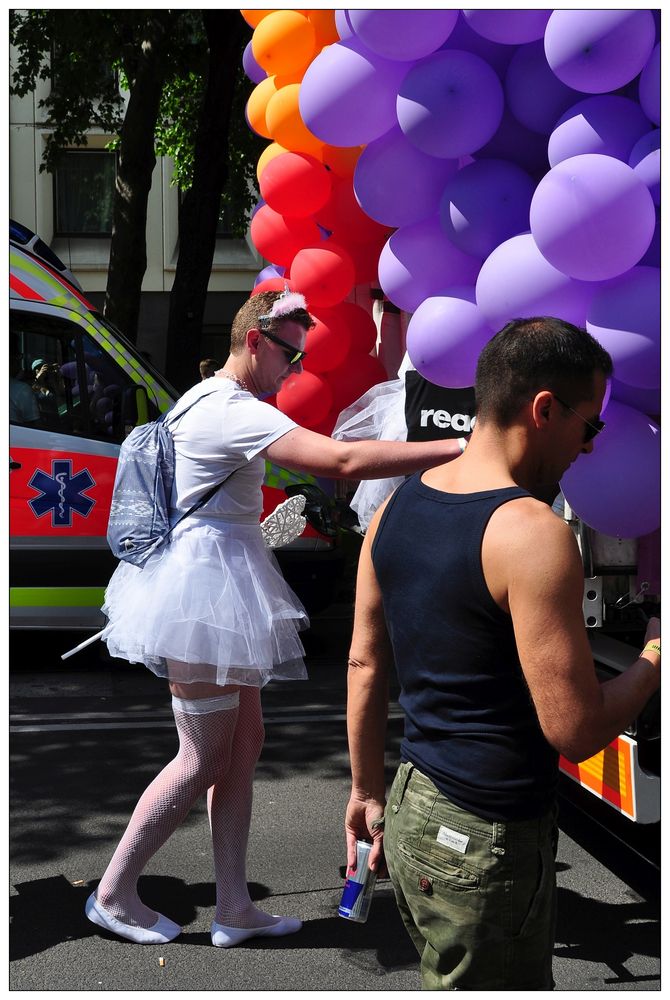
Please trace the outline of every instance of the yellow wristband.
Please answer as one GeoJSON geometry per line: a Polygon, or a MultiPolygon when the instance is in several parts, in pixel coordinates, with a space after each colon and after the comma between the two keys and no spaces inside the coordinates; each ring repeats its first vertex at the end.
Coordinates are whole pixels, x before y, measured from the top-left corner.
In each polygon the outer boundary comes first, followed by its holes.
{"type": "Polygon", "coordinates": [[[642,652],[651,651],[656,652],[660,657],[661,653],[661,649],[660,642],[655,642],[651,641],[646,644],[642,652]]]}

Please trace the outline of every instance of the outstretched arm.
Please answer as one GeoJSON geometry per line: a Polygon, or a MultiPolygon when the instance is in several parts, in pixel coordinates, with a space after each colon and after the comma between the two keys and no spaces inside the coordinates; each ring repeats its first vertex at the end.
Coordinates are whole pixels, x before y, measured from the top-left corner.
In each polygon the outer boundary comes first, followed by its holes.
{"type": "Polygon", "coordinates": [[[271,461],[279,465],[329,477],[359,480],[365,479],[392,478],[435,466],[458,457],[462,452],[457,440],[448,440],[424,442],[380,441],[338,441],[298,426],[265,448],[262,454],[271,461]]]}
{"type": "Polygon", "coordinates": [[[383,861],[383,817],[385,802],[384,754],[388,705],[388,680],[392,657],[391,645],[386,627],[380,590],[371,557],[371,545],[384,505],[376,514],[364,541],[359,560],[353,633],[349,659],[348,674],[347,729],[352,776],[352,788],[345,819],[348,865],[355,865],[357,839],[373,840],[369,862],[370,869],[378,871],[383,861]]]}

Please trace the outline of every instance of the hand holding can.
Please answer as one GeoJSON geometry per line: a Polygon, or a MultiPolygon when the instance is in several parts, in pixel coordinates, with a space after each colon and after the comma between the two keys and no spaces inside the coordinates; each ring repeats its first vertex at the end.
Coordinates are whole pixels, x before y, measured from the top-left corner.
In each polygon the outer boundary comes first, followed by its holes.
{"type": "Polygon", "coordinates": [[[366,841],[356,840],[356,869],[349,869],[338,912],[341,917],[357,922],[365,922],[368,916],[372,899],[372,895],[377,879],[377,874],[369,869],[368,862],[372,845],[366,841]]]}

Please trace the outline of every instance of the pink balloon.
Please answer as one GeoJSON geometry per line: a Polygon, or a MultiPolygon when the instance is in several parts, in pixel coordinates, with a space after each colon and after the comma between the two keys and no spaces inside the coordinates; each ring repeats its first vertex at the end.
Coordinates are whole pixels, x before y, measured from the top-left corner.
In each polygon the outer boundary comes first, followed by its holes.
{"type": "Polygon", "coordinates": [[[497,247],[482,265],[476,285],[477,303],[493,329],[498,330],[506,323],[516,318],[543,316],[556,316],[583,328],[588,306],[596,287],[591,283],[575,281],[551,265],[539,251],[530,232],[513,237],[497,247]]]}
{"type": "Polygon", "coordinates": [[[477,10],[462,10],[463,17],[474,31],[486,38],[493,41],[508,44],[519,44],[531,42],[542,38],[552,10],[543,10],[475,9],[477,10]]]}
{"type": "Polygon", "coordinates": [[[479,261],[461,251],[451,243],[442,231],[438,219],[432,218],[397,230],[390,238],[381,252],[378,270],[380,284],[387,296],[399,308],[412,313],[424,299],[439,293],[450,284],[473,284],[479,269],[479,261]]]}
{"type": "Polygon", "coordinates": [[[656,389],[660,387],[661,289],[661,269],[637,266],[619,278],[605,284],[595,294],[587,311],[586,328],[612,356],[616,378],[620,381],[639,388],[656,389]]]}
{"type": "Polygon", "coordinates": [[[572,509],[591,527],[609,536],[628,538],[638,537],[656,530],[661,522],[660,495],[660,429],[648,416],[611,398],[607,409],[605,429],[595,438],[592,454],[581,454],[561,479],[561,488],[572,509]]]}
{"type": "Polygon", "coordinates": [[[571,277],[593,281],[616,277],[637,264],[651,243],[655,225],[655,212],[652,198],[646,186],[628,165],[612,157],[596,154],[583,154],[563,161],[549,171],[537,186],[530,208],[530,228],[539,249],[549,262],[571,277]]]}
{"type": "Polygon", "coordinates": [[[653,49],[655,38],[655,23],[650,10],[581,10],[561,9],[553,11],[546,27],[544,39],[545,51],[548,62],[556,76],[569,86],[587,93],[604,93],[618,89],[633,80],[643,69],[653,49]]]}
{"type": "Polygon", "coordinates": [[[549,139],[548,154],[551,166],[571,157],[586,153],[603,154],[627,161],[634,144],[649,130],[649,123],[638,103],[627,98],[615,95],[599,95],[580,101],[561,116],[549,139]]]}
{"type": "Polygon", "coordinates": [[[416,368],[426,379],[435,384],[455,388],[474,385],[477,360],[482,349],[495,333],[477,306],[466,299],[443,296],[436,296],[424,300],[413,314],[408,325],[406,346],[410,359],[416,368]]]}

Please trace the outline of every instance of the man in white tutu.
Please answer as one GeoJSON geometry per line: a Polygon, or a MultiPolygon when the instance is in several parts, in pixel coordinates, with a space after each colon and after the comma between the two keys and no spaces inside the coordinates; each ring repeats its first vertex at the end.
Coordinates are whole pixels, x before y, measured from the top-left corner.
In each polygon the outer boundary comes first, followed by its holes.
{"type": "Polygon", "coordinates": [[[256,936],[280,936],[300,930],[301,920],[262,912],[251,902],[246,881],[246,851],[251,812],[253,775],[264,737],[259,689],[272,679],[297,680],[306,677],[299,631],[308,626],[307,614],[285,582],[260,530],[265,460],[322,476],[356,479],[393,477],[432,467],[460,454],[458,442],[336,441],[303,428],[262,399],[276,393],[289,375],[302,372],[306,333],[314,325],[302,296],[296,293],[264,292],[248,299],[232,324],[230,357],[216,375],[192,387],[182,396],[166,421],[175,441],[175,482],[170,503],[175,519],[194,505],[214,484],[223,483],[209,501],[177,525],[170,538],[140,567],[122,561],[108,585],[103,610],[109,620],[102,636],[111,654],[143,665],[169,681],[179,739],[179,752],[146,789],[96,890],[87,901],[86,914],[98,926],[139,944],[166,943],[181,933],[181,926],[142,903],[136,887],[141,871],[206,792],[214,853],[217,903],[211,941],[217,947],[229,947],[256,936]]]}

